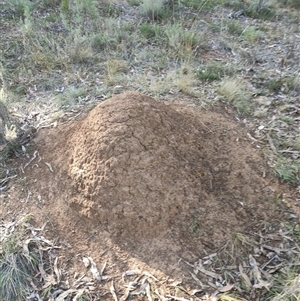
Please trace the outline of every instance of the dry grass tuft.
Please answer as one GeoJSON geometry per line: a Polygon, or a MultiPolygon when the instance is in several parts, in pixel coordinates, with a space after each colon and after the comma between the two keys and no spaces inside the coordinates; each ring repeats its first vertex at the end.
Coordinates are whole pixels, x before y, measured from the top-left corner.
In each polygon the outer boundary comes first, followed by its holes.
{"type": "Polygon", "coordinates": [[[116,80],[116,76],[119,74],[125,73],[127,69],[127,65],[126,61],[122,60],[114,59],[108,59],[106,63],[107,73],[108,79],[108,83],[110,84],[114,84],[116,80]]]}
{"type": "Polygon", "coordinates": [[[273,298],[272,297],[271,301],[284,301],[282,300],[291,301],[299,301],[300,299],[300,277],[299,272],[291,271],[288,270],[288,275],[286,275],[287,280],[284,280],[282,290],[282,292],[278,294],[273,298]]]}
{"type": "Polygon", "coordinates": [[[223,96],[231,103],[242,113],[250,113],[251,111],[252,104],[250,101],[251,94],[247,90],[244,82],[236,78],[228,78],[223,81],[220,85],[217,91],[219,94],[223,96]]]}
{"type": "MultiPolygon", "coordinates": [[[[31,278],[36,273],[39,259],[39,255],[35,248],[33,248],[30,242],[26,241],[27,235],[27,230],[25,224],[28,220],[28,216],[27,215],[16,223],[19,230],[8,233],[3,231],[1,239],[0,258],[0,298],[5,301],[18,301],[24,300],[29,293],[30,289],[29,282],[31,278]]],[[[10,230],[10,228],[6,228],[6,230],[10,230]]]]}

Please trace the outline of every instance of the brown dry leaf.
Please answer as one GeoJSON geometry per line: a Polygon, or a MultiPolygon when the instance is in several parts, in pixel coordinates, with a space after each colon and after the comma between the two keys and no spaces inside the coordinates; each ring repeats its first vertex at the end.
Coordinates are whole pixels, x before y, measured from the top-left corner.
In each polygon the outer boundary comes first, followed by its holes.
{"type": "Polygon", "coordinates": [[[267,281],[261,280],[260,279],[258,283],[253,285],[253,288],[260,289],[264,287],[267,289],[272,285],[272,283],[267,281]]]}
{"type": "Polygon", "coordinates": [[[78,275],[77,274],[76,272],[74,275],[74,277],[75,281],[73,285],[74,287],[79,286],[80,286],[82,282],[81,281],[82,279],[86,277],[85,274],[81,276],[77,279],[76,279],[78,275]]]}
{"type": "MultiPolygon", "coordinates": [[[[122,301],[123,299],[123,301],[127,299],[130,293],[131,292],[137,289],[137,288],[139,284],[137,281],[131,281],[133,282],[129,282],[128,285],[125,285],[126,289],[126,290],[124,294],[121,298],[122,301]]],[[[143,282],[144,284],[141,286],[139,291],[135,293],[132,294],[137,295],[145,291],[145,283],[143,282]]]]}
{"type": "Polygon", "coordinates": [[[207,282],[209,286],[217,290],[218,288],[215,284],[209,281],[207,282]]]}
{"type": "Polygon", "coordinates": [[[127,300],[127,299],[129,296],[131,289],[129,288],[128,287],[125,291],[125,292],[121,298],[120,297],[120,301],[124,301],[127,300]]]}
{"type": "Polygon", "coordinates": [[[201,289],[194,289],[190,291],[189,295],[193,296],[198,293],[203,292],[203,290],[201,289]]]}
{"type": "Polygon", "coordinates": [[[107,263],[106,261],[102,267],[101,272],[100,270],[100,275],[103,276],[107,263]]]}
{"type": "Polygon", "coordinates": [[[216,296],[214,295],[208,296],[210,295],[206,295],[205,297],[206,298],[202,300],[207,301],[217,301],[220,299],[216,296]]]}
{"type": "Polygon", "coordinates": [[[200,281],[200,278],[199,280],[195,274],[190,272],[190,273],[192,277],[201,288],[203,289],[204,287],[203,283],[200,281]]]}
{"type": "Polygon", "coordinates": [[[118,296],[117,298],[116,291],[115,290],[113,281],[112,280],[110,287],[110,291],[112,295],[114,300],[117,301],[118,301],[118,296]]]}
{"type": "Polygon", "coordinates": [[[45,163],[45,164],[49,169],[52,173],[54,172],[51,164],[46,162],[45,163]]]}
{"type": "Polygon", "coordinates": [[[212,259],[218,255],[218,253],[213,253],[211,254],[210,254],[202,258],[202,259],[207,260],[208,259],[212,259]]]}
{"type": "Polygon", "coordinates": [[[140,288],[137,292],[132,293],[133,295],[137,295],[144,294],[146,292],[146,288],[149,284],[148,281],[144,280],[144,282],[143,280],[140,288]]]}
{"type": "Polygon", "coordinates": [[[81,289],[77,291],[77,293],[73,299],[73,301],[77,301],[85,292],[85,289],[81,289]]]}
{"type": "Polygon", "coordinates": [[[88,286],[88,290],[91,291],[96,291],[97,287],[95,286],[88,286]]]}
{"type": "Polygon", "coordinates": [[[23,244],[23,252],[27,255],[29,255],[29,248],[28,247],[29,243],[33,240],[31,238],[26,240],[25,241],[23,244]]]}
{"type": "Polygon", "coordinates": [[[244,272],[242,265],[240,263],[239,267],[239,271],[241,276],[244,280],[248,290],[250,290],[252,286],[251,282],[249,278],[244,272]]]}
{"type": "Polygon", "coordinates": [[[57,281],[56,281],[54,276],[46,273],[41,263],[40,265],[39,263],[38,267],[41,275],[44,280],[45,284],[43,285],[43,289],[49,287],[51,285],[56,285],[57,283],[57,281]]]}
{"type": "Polygon", "coordinates": [[[27,278],[27,279],[29,282],[31,286],[34,291],[38,291],[38,289],[34,283],[32,279],[33,278],[27,278]]]}
{"type": "Polygon", "coordinates": [[[43,242],[44,242],[49,245],[53,248],[60,248],[62,247],[54,246],[52,241],[51,243],[51,241],[47,239],[42,236],[41,236],[37,239],[39,240],[43,242]]]}
{"type": "Polygon", "coordinates": [[[170,295],[166,295],[166,297],[171,298],[177,301],[192,301],[190,300],[182,297],[178,297],[170,295]]]}
{"type": "Polygon", "coordinates": [[[142,273],[140,270],[129,270],[125,271],[122,275],[122,278],[124,282],[125,280],[124,278],[127,276],[132,276],[139,275],[137,279],[134,281],[138,281],[142,273]]]}
{"type": "Polygon", "coordinates": [[[249,255],[249,263],[252,269],[253,269],[254,275],[254,276],[258,281],[261,280],[262,276],[261,278],[261,273],[258,267],[258,265],[254,257],[250,254],[249,255]]]}
{"type": "Polygon", "coordinates": [[[64,301],[67,296],[68,298],[68,296],[73,294],[73,293],[77,291],[74,289],[67,289],[69,290],[65,291],[58,296],[58,297],[53,300],[58,301],[64,301]]]}
{"type": "Polygon", "coordinates": [[[143,274],[145,276],[151,278],[155,281],[159,281],[157,278],[150,273],[146,271],[144,271],[143,274]]]}
{"type": "MultiPolygon", "coordinates": [[[[34,292],[33,292],[26,298],[29,300],[34,299],[38,301],[43,301],[43,299],[41,299],[38,293],[34,292]]],[[[51,301],[50,299],[49,301],[51,301]]]]}
{"type": "Polygon", "coordinates": [[[188,295],[190,295],[190,293],[184,288],[180,286],[176,286],[178,287],[174,287],[182,291],[188,295]]]}
{"type": "Polygon", "coordinates": [[[59,283],[61,279],[61,272],[58,268],[58,257],[55,258],[55,259],[53,268],[56,275],[57,281],[59,283]]]}
{"type": "Polygon", "coordinates": [[[153,301],[152,295],[151,294],[150,285],[148,281],[145,281],[146,285],[145,288],[146,295],[148,299],[148,301],[153,301]]]}
{"type": "Polygon", "coordinates": [[[123,279],[125,276],[129,276],[140,275],[142,272],[139,270],[128,270],[126,271],[122,274],[123,279]]]}
{"type": "Polygon", "coordinates": [[[24,165],[23,169],[25,169],[38,155],[40,159],[40,157],[38,152],[37,149],[34,153],[32,158],[24,165]]]}
{"type": "Polygon", "coordinates": [[[234,284],[227,284],[227,285],[223,287],[219,287],[217,288],[219,292],[220,292],[224,293],[229,291],[233,289],[234,288],[234,284]]]}
{"type": "Polygon", "coordinates": [[[158,290],[156,288],[155,293],[158,297],[160,301],[168,301],[168,298],[167,298],[160,294],[158,290]]]}
{"type": "Polygon", "coordinates": [[[168,286],[173,287],[171,286],[175,287],[182,283],[182,281],[180,280],[176,280],[178,281],[175,281],[168,285],[168,286]]]}
{"type": "Polygon", "coordinates": [[[269,274],[273,274],[285,266],[283,265],[285,264],[281,263],[273,267],[269,270],[268,271],[269,274]]]}
{"type": "Polygon", "coordinates": [[[137,288],[138,282],[134,281],[130,282],[129,281],[128,285],[126,285],[124,286],[130,290],[135,290],[137,288]]]}
{"type": "Polygon", "coordinates": [[[253,286],[253,288],[257,288],[259,289],[264,287],[267,288],[270,286],[271,286],[272,283],[268,281],[262,280],[261,274],[259,270],[258,265],[256,261],[252,255],[250,253],[249,256],[249,263],[253,270],[253,274],[255,279],[255,283],[253,286]]]}
{"type": "Polygon", "coordinates": [[[262,247],[268,250],[273,251],[278,255],[279,255],[284,252],[285,253],[290,251],[291,250],[290,248],[286,249],[279,248],[273,247],[266,245],[262,245],[262,247]]]}
{"type": "Polygon", "coordinates": [[[85,267],[88,268],[90,266],[90,262],[88,258],[86,257],[82,257],[82,260],[85,267]]]}
{"type": "Polygon", "coordinates": [[[101,281],[102,279],[101,275],[98,269],[96,264],[92,258],[90,257],[88,257],[89,260],[91,264],[91,266],[90,270],[92,274],[94,279],[98,281],[101,281]]]}
{"type": "MultiPolygon", "coordinates": [[[[184,260],[183,260],[186,264],[192,267],[195,267],[197,264],[197,262],[196,262],[193,264],[190,263],[184,260]]],[[[181,260],[181,259],[177,262],[179,263],[181,260]]]]}
{"type": "Polygon", "coordinates": [[[48,223],[49,222],[45,222],[41,228],[32,228],[30,225],[30,228],[31,232],[34,237],[37,235],[37,232],[41,232],[44,231],[45,228],[48,223]]]}
{"type": "Polygon", "coordinates": [[[271,148],[271,149],[275,155],[278,155],[276,147],[275,147],[272,139],[270,135],[268,133],[266,136],[268,140],[269,144],[271,148]]]}
{"type": "Polygon", "coordinates": [[[222,276],[221,275],[214,272],[209,271],[204,269],[203,264],[202,266],[202,262],[200,259],[196,267],[194,268],[198,271],[199,271],[204,274],[210,277],[215,279],[222,280],[222,276]]]}

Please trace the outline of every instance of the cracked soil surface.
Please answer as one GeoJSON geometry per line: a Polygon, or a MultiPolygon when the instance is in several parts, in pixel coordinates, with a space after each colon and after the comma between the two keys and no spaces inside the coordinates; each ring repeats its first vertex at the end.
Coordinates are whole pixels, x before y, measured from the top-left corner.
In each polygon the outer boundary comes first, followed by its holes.
{"type": "Polygon", "coordinates": [[[185,104],[159,101],[136,92],[125,92],[101,103],[86,116],[74,122],[61,125],[57,128],[40,131],[35,141],[36,157],[26,166],[24,161],[22,174],[26,185],[19,183],[12,184],[3,206],[5,217],[14,213],[31,212],[39,225],[48,220],[49,232],[69,248],[66,254],[70,265],[76,269],[76,254],[87,254],[97,261],[103,255],[111,264],[110,269],[124,272],[124,268],[145,267],[152,271],[173,277],[179,276],[186,280],[191,277],[177,264],[179,259],[193,260],[220,247],[236,233],[254,232],[262,223],[276,221],[280,214],[276,209],[277,181],[271,175],[260,150],[252,143],[242,125],[235,122],[229,114],[204,111],[185,104]],[[13,195],[21,191],[19,204],[15,204],[13,195]]]}

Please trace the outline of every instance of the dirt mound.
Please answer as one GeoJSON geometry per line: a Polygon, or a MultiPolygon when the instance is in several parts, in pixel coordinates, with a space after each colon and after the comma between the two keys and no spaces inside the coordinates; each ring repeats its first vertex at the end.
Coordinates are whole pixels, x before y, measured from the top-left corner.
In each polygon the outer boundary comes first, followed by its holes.
{"type": "MultiPolygon", "coordinates": [[[[139,93],[128,92],[104,101],[88,114],[84,114],[74,122],[61,122],[57,127],[40,130],[28,158],[20,158],[18,166],[22,165],[17,181],[11,182],[8,192],[1,196],[0,211],[3,216],[25,213],[33,214],[38,226],[47,222],[47,228],[53,239],[59,238],[65,248],[64,253],[76,270],[81,271],[81,263],[76,260],[78,254],[89,256],[100,262],[106,259],[111,267],[111,274],[120,274],[129,269],[151,270],[163,277],[178,277],[189,281],[191,275],[185,266],[179,264],[180,257],[193,263],[206,254],[214,253],[238,232],[245,233],[261,231],[263,225],[277,224],[284,212],[277,210],[274,198],[282,192],[282,186],[277,186],[277,182],[269,173],[261,152],[248,136],[245,128],[235,121],[227,110],[222,110],[222,114],[199,109],[186,103],[157,101],[139,93]]],[[[73,118],[66,115],[66,121],[73,118]]]]}
{"type": "Polygon", "coordinates": [[[200,235],[207,244],[219,242],[231,235],[233,228],[236,232],[245,230],[248,226],[271,215],[274,207],[270,199],[271,190],[263,177],[265,166],[260,154],[250,145],[245,136],[241,136],[238,126],[228,122],[222,116],[218,116],[206,115],[195,109],[177,105],[168,105],[141,94],[133,92],[127,92],[105,101],[92,110],[82,123],[80,128],[67,143],[67,148],[73,146],[68,171],[74,189],[70,202],[80,212],[102,226],[114,236],[133,237],[153,237],[164,231],[179,237],[200,235]]]}

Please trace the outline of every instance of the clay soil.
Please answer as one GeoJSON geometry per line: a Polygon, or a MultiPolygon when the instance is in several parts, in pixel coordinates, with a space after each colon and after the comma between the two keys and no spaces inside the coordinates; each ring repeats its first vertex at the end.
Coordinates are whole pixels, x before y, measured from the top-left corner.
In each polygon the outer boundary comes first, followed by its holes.
{"type": "Polygon", "coordinates": [[[256,232],[264,222],[273,223],[279,218],[275,200],[278,193],[276,180],[272,177],[260,150],[247,135],[246,129],[225,112],[220,113],[204,111],[181,103],[166,103],[135,92],[127,92],[104,101],[79,120],[59,125],[56,129],[39,130],[30,157],[23,161],[16,181],[12,182],[3,199],[1,210],[6,217],[27,212],[32,213],[38,226],[47,222],[46,230],[63,248],[64,260],[71,270],[80,266],[76,259],[80,256],[90,256],[97,262],[108,261],[108,272],[117,274],[133,268],[146,269],[161,277],[178,277],[188,281],[190,275],[179,262],[180,258],[191,261],[217,250],[236,233],[256,232]]]}

